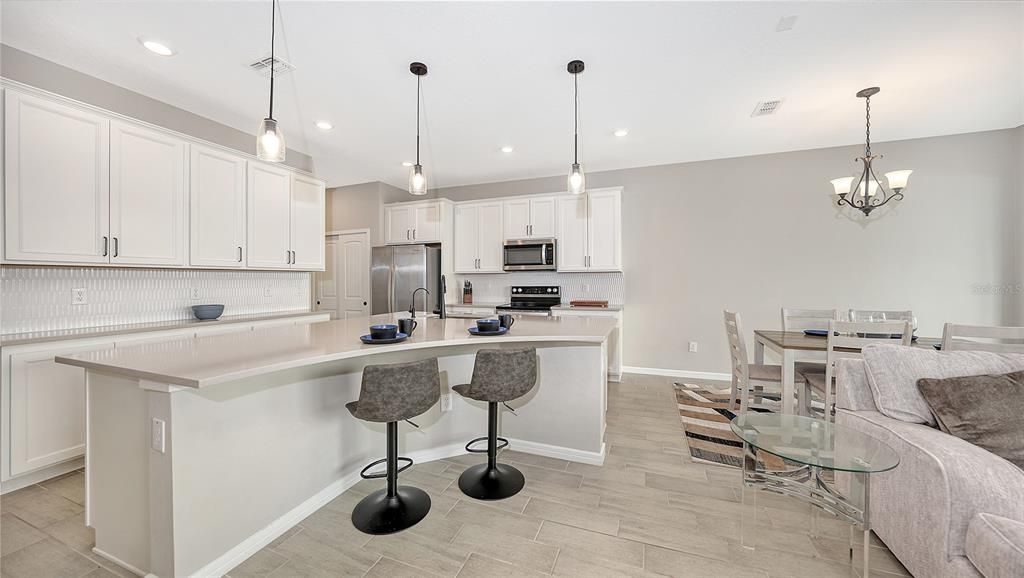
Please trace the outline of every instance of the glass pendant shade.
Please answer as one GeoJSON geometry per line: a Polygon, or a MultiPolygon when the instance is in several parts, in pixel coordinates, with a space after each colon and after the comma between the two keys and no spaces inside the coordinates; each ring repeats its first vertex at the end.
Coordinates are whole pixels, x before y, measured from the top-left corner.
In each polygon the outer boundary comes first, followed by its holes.
{"type": "MultiPolygon", "coordinates": [[[[877,193],[879,188],[879,184],[877,180],[872,179],[868,181],[867,194],[868,197],[874,197],[877,193]]],[[[862,197],[864,196],[865,188],[865,183],[861,181],[858,191],[858,195],[862,197]]]]}
{"type": "Polygon", "coordinates": [[[420,164],[415,164],[410,172],[409,183],[409,192],[414,195],[423,195],[427,194],[426,180],[420,164]]]}
{"type": "Polygon", "coordinates": [[[573,194],[581,194],[585,192],[585,176],[579,163],[573,163],[567,180],[568,186],[568,191],[573,194]]]}
{"type": "Polygon", "coordinates": [[[265,118],[261,123],[257,133],[257,156],[260,160],[272,162],[282,162],[285,160],[286,150],[285,138],[278,126],[277,121],[272,118],[265,118]]]}
{"type": "Polygon", "coordinates": [[[891,189],[898,192],[905,188],[909,179],[910,174],[914,171],[910,170],[898,170],[885,173],[885,176],[891,189]]]}
{"type": "Polygon", "coordinates": [[[852,177],[845,177],[834,179],[830,181],[833,186],[836,195],[842,195],[847,194],[850,192],[854,178],[852,177]]]}

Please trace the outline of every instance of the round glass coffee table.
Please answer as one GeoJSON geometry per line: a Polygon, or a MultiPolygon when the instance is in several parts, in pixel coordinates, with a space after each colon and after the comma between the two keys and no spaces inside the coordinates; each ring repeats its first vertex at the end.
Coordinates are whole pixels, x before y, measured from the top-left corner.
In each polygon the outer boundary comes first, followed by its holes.
{"type": "MultiPolygon", "coordinates": [[[[863,533],[863,569],[866,577],[869,569],[870,519],[870,475],[894,469],[900,462],[899,455],[887,444],[861,432],[818,419],[801,416],[772,413],[749,413],[735,417],[730,423],[732,431],[743,441],[742,497],[743,517],[741,524],[741,544],[753,548],[753,537],[756,531],[757,491],[767,491],[794,497],[826,511],[860,528],[863,533]],[[784,469],[770,470],[762,466],[757,458],[760,451],[790,462],[784,469]],[[833,472],[834,483],[823,479],[822,472],[833,472]]],[[[853,554],[851,525],[851,559],[853,554]]]]}

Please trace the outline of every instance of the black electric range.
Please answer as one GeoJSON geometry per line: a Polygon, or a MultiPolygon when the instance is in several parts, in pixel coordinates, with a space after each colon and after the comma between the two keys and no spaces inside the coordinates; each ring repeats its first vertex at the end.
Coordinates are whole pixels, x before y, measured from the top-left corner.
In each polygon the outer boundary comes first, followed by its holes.
{"type": "Polygon", "coordinates": [[[561,291],[559,286],[513,286],[510,291],[511,299],[510,303],[497,306],[495,311],[502,312],[520,314],[545,315],[551,316],[551,308],[561,304],[561,291]]]}

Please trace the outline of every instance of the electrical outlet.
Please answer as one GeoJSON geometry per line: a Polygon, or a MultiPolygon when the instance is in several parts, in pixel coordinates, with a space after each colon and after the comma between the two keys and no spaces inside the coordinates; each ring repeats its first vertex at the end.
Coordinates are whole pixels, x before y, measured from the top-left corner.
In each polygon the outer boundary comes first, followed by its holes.
{"type": "Polygon", "coordinates": [[[151,437],[151,449],[160,453],[165,453],[165,423],[162,419],[152,418],[151,437]]]}
{"type": "Polygon", "coordinates": [[[191,300],[201,300],[201,290],[197,287],[192,287],[189,294],[191,300]]]}
{"type": "Polygon", "coordinates": [[[263,293],[264,297],[270,297],[272,296],[272,292],[271,287],[267,286],[268,287],[264,287],[264,291],[263,293]]]}
{"type": "Polygon", "coordinates": [[[588,284],[584,284],[583,287],[583,292],[586,293],[590,293],[590,285],[588,284]]]}
{"type": "Polygon", "coordinates": [[[72,290],[71,305],[83,305],[87,303],[86,290],[85,288],[76,288],[72,290]]]}
{"type": "Polygon", "coordinates": [[[445,393],[441,395],[440,403],[441,411],[443,412],[452,411],[452,393],[445,393]]]}
{"type": "Polygon", "coordinates": [[[697,352],[698,350],[698,342],[694,341],[690,341],[689,344],[689,352],[697,352]]]}

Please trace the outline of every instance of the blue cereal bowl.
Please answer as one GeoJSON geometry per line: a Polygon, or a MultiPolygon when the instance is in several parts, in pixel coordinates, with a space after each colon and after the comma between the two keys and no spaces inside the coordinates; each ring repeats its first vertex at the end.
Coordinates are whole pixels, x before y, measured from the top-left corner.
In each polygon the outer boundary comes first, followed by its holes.
{"type": "Polygon", "coordinates": [[[381,324],[379,325],[371,325],[369,328],[371,338],[376,340],[389,339],[393,339],[397,337],[398,333],[398,325],[394,324],[381,324]]]}
{"type": "Polygon", "coordinates": [[[224,304],[206,304],[192,306],[192,310],[195,317],[200,320],[214,320],[218,318],[222,315],[224,308],[224,304]]]}

